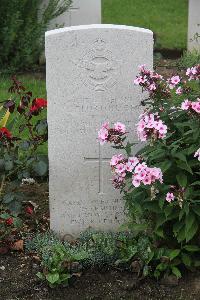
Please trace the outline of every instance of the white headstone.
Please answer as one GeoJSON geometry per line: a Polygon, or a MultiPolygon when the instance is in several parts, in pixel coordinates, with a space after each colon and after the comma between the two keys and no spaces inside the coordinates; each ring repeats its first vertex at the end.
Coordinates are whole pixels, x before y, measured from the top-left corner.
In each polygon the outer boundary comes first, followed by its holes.
{"type": "Polygon", "coordinates": [[[116,151],[112,149],[110,145],[100,146],[97,141],[97,132],[103,121],[115,122],[119,121],[126,124],[132,140],[136,137],[135,128],[140,112],[139,104],[144,97],[140,87],[134,86],[133,81],[138,72],[138,65],[145,64],[152,69],[153,51],[153,35],[151,31],[146,29],[116,25],[92,25],[72,27],[46,32],[47,87],[49,140],[49,159],[50,177],[49,181],[50,195],[50,217],[51,229],[61,234],[68,234],[77,235],[88,227],[92,227],[101,230],[117,230],[125,220],[124,209],[124,202],[119,192],[112,187],[109,160],[116,151]]]}
{"type": "MultiPolygon", "coordinates": [[[[56,18],[52,20],[50,24],[49,29],[53,29],[61,27],[79,25],[96,24],[101,23],[101,0],[73,0],[73,2],[71,6],[68,11],[65,12],[56,18]]],[[[45,5],[47,4],[49,0],[43,0],[43,4],[45,5]]]]}
{"type": "Polygon", "coordinates": [[[200,51],[200,0],[189,0],[189,6],[188,25],[188,50],[191,51],[195,49],[199,51],[200,51]]]}

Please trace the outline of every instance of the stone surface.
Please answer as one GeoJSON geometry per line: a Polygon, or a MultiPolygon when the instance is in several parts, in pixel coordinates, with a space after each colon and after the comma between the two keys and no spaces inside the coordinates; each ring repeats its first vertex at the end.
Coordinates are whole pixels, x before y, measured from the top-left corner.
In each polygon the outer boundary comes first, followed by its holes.
{"type": "Polygon", "coordinates": [[[102,122],[108,120],[112,122],[120,121],[126,124],[132,141],[136,139],[135,124],[140,113],[139,103],[144,97],[139,86],[133,86],[133,81],[138,71],[138,65],[145,64],[152,68],[153,52],[153,36],[151,31],[139,28],[114,25],[92,25],[72,27],[46,32],[47,86],[48,110],[50,179],[49,183],[50,189],[50,216],[51,228],[62,235],[67,234],[75,235],[89,227],[101,230],[116,230],[125,221],[124,208],[124,203],[119,192],[114,190],[111,183],[111,174],[109,164],[109,160],[116,151],[108,145],[100,147],[97,141],[97,132],[102,122]]]}
{"type": "MultiPolygon", "coordinates": [[[[49,28],[49,29],[53,29],[61,27],[78,25],[97,24],[101,23],[101,0],[73,0],[73,4],[72,4],[70,9],[58,17],[51,21],[49,28]]],[[[43,4],[45,5],[47,4],[49,0],[43,0],[43,4]]]]}
{"type": "Polygon", "coordinates": [[[188,50],[191,51],[195,49],[199,51],[200,51],[200,0],[189,0],[189,5],[188,24],[188,50]]]}

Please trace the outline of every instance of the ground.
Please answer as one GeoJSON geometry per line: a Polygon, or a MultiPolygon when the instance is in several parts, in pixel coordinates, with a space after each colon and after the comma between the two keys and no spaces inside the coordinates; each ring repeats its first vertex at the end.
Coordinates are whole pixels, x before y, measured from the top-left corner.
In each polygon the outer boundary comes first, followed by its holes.
{"type": "Polygon", "coordinates": [[[45,300],[60,300],[64,299],[75,300],[100,300],[123,299],[146,300],[156,299],[191,300],[196,300],[200,299],[200,274],[187,274],[185,278],[181,279],[178,285],[172,286],[163,285],[152,279],[147,279],[139,281],[135,278],[133,273],[116,270],[98,270],[85,271],[80,278],[74,280],[69,287],[61,287],[54,289],[49,288],[44,284],[40,282],[35,275],[39,270],[39,266],[32,258],[21,253],[3,256],[0,256],[0,299],[5,300],[45,300]]]}

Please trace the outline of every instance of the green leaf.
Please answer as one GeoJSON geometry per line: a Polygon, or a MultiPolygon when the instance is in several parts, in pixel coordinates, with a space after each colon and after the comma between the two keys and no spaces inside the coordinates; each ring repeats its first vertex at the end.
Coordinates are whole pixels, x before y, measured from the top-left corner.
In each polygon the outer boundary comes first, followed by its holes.
{"type": "Polygon", "coordinates": [[[177,267],[173,266],[172,268],[172,272],[177,278],[181,278],[182,277],[181,273],[177,267]]]}
{"type": "Polygon", "coordinates": [[[200,260],[194,260],[193,263],[195,267],[200,267],[200,260]]]}
{"type": "Polygon", "coordinates": [[[200,181],[196,181],[190,185],[193,185],[191,186],[199,185],[200,187],[200,181]]]}
{"type": "Polygon", "coordinates": [[[189,255],[185,253],[181,253],[181,257],[183,262],[185,266],[191,266],[192,261],[189,255]]]}
{"type": "Polygon", "coordinates": [[[39,279],[44,280],[45,279],[45,275],[44,277],[43,273],[39,272],[37,273],[36,274],[36,275],[39,279]]]}
{"type": "Polygon", "coordinates": [[[21,150],[27,151],[28,150],[30,146],[30,142],[28,141],[22,141],[19,146],[21,150]]]}
{"type": "Polygon", "coordinates": [[[177,181],[180,186],[182,187],[186,187],[187,185],[187,177],[183,172],[181,173],[180,173],[177,175],[176,176],[177,181]]]}
{"type": "Polygon", "coordinates": [[[182,248],[189,252],[196,252],[200,251],[200,247],[199,247],[196,245],[186,245],[182,248]]]}
{"type": "Polygon", "coordinates": [[[158,214],[156,218],[156,229],[165,223],[166,219],[165,215],[163,214],[158,214]]]}
{"type": "Polygon", "coordinates": [[[182,162],[183,161],[187,163],[186,157],[183,153],[179,152],[180,153],[176,153],[174,156],[175,158],[179,158],[182,162]]]}
{"type": "Polygon", "coordinates": [[[177,161],[177,164],[178,168],[185,170],[191,174],[193,175],[193,171],[192,170],[188,164],[182,161],[177,161]]]}
{"type": "Polygon", "coordinates": [[[172,260],[180,254],[180,249],[177,249],[170,251],[169,257],[171,261],[172,260]]]}
{"type": "Polygon", "coordinates": [[[182,209],[179,214],[179,221],[182,219],[185,214],[185,211],[182,209]]]}
{"type": "Polygon", "coordinates": [[[59,273],[48,273],[46,276],[47,281],[52,284],[55,284],[59,279],[59,273]]]}
{"type": "Polygon", "coordinates": [[[13,169],[14,165],[13,160],[5,160],[4,166],[6,171],[11,171],[13,169]]]}
{"type": "Polygon", "coordinates": [[[48,166],[47,163],[41,160],[37,162],[36,162],[33,167],[33,169],[38,176],[44,176],[46,175],[48,170],[48,166]]]}
{"type": "Polygon", "coordinates": [[[10,216],[10,214],[6,213],[4,213],[0,215],[0,218],[3,219],[8,219],[10,216]]]}
{"type": "Polygon", "coordinates": [[[197,232],[198,228],[198,222],[195,221],[188,231],[187,229],[185,233],[186,241],[186,242],[190,241],[194,236],[197,232]]]}
{"type": "Polygon", "coordinates": [[[164,233],[162,228],[160,226],[156,231],[155,229],[155,234],[162,238],[164,238],[164,233]]]}
{"type": "Polygon", "coordinates": [[[159,164],[160,169],[161,167],[162,173],[164,173],[172,166],[172,162],[169,160],[165,160],[164,162],[160,163],[159,164]]]}
{"type": "Polygon", "coordinates": [[[13,193],[7,193],[9,194],[5,194],[3,198],[3,203],[7,204],[11,202],[15,199],[15,197],[13,193]]]}
{"type": "Polygon", "coordinates": [[[185,241],[185,226],[183,226],[179,231],[177,235],[177,239],[180,244],[184,239],[185,241]]]}
{"type": "Polygon", "coordinates": [[[200,206],[198,205],[194,205],[192,208],[193,212],[197,215],[200,216],[200,206]]]}
{"type": "Polygon", "coordinates": [[[22,206],[21,202],[17,201],[18,200],[13,200],[12,202],[8,204],[8,207],[11,212],[16,215],[17,215],[21,212],[22,206]]]}
{"type": "Polygon", "coordinates": [[[165,209],[164,210],[164,211],[166,218],[171,214],[174,208],[172,205],[167,205],[165,209]]]}
{"type": "Polygon", "coordinates": [[[13,223],[16,228],[20,228],[22,225],[22,220],[21,219],[17,217],[18,218],[14,218],[14,222],[13,223]]]}
{"type": "Polygon", "coordinates": [[[188,212],[190,213],[186,216],[185,221],[186,226],[185,229],[187,233],[189,230],[190,230],[194,223],[196,218],[195,219],[195,214],[192,212],[188,212]]]}
{"type": "Polygon", "coordinates": [[[147,201],[149,202],[144,202],[143,204],[143,208],[146,209],[151,212],[159,213],[161,210],[157,202],[155,201],[147,201]]]}
{"type": "Polygon", "coordinates": [[[173,226],[173,232],[176,237],[178,233],[184,225],[184,223],[182,220],[181,222],[180,221],[176,222],[173,226]]]}

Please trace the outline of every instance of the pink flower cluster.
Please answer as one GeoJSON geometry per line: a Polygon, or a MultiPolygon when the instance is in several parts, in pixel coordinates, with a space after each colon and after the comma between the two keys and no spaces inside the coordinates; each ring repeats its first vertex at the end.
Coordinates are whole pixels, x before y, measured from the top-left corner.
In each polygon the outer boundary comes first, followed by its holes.
{"type": "Polygon", "coordinates": [[[149,167],[145,164],[147,163],[140,163],[135,167],[134,172],[132,178],[132,184],[136,187],[140,186],[142,182],[145,185],[149,185],[153,184],[157,180],[163,183],[163,178],[162,180],[163,175],[161,169],[159,168],[153,167],[149,167]]]}
{"type": "Polygon", "coordinates": [[[121,136],[122,136],[126,133],[126,129],[125,125],[119,122],[118,122],[114,124],[114,128],[109,128],[109,124],[110,123],[107,122],[103,123],[98,133],[98,140],[102,146],[104,144],[107,142],[112,142],[115,144],[119,144],[121,141],[121,136]]]}
{"type": "Polygon", "coordinates": [[[168,97],[170,93],[168,89],[166,87],[165,81],[164,81],[162,76],[155,72],[153,72],[147,69],[145,65],[140,65],[142,66],[139,66],[140,75],[136,77],[135,81],[134,79],[134,84],[142,86],[143,88],[149,92],[151,96],[152,96],[158,92],[158,93],[168,97]]]}
{"type": "Polygon", "coordinates": [[[197,158],[200,162],[200,148],[195,152],[194,157],[198,157],[197,158]]]}
{"type": "Polygon", "coordinates": [[[189,78],[189,82],[191,80],[200,80],[200,64],[198,65],[187,69],[186,74],[189,78]]]}
{"type": "Polygon", "coordinates": [[[183,110],[189,110],[193,111],[192,110],[199,114],[200,112],[200,98],[197,98],[197,101],[189,101],[187,98],[183,103],[182,101],[181,108],[183,110]]]}
{"type": "Polygon", "coordinates": [[[130,157],[126,160],[122,154],[118,154],[113,156],[110,162],[111,167],[114,172],[113,183],[113,184],[115,188],[119,188],[123,186],[124,184],[127,173],[131,173],[132,175],[132,183],[134,187],[139,187],[142,183],[145,185],[150,185],[156,181],[157,180],[159,180],[162,184],[162,173],[160,168],[153,167],[151,168],[146,165],[146,163],[141,163],[137,157],[130,157]]]}
{"type": "Polygon", "coordinates": [[[166,137],[167,129],[167,127],[161,119],[160,121],[158,114],[143,114],[139,117],[141,118],[137,125],[137,131],[138,137],[140,141],[146,141],[149,137],[153,137],[155,139],[159,138],[162,139],[166,137]]]}

